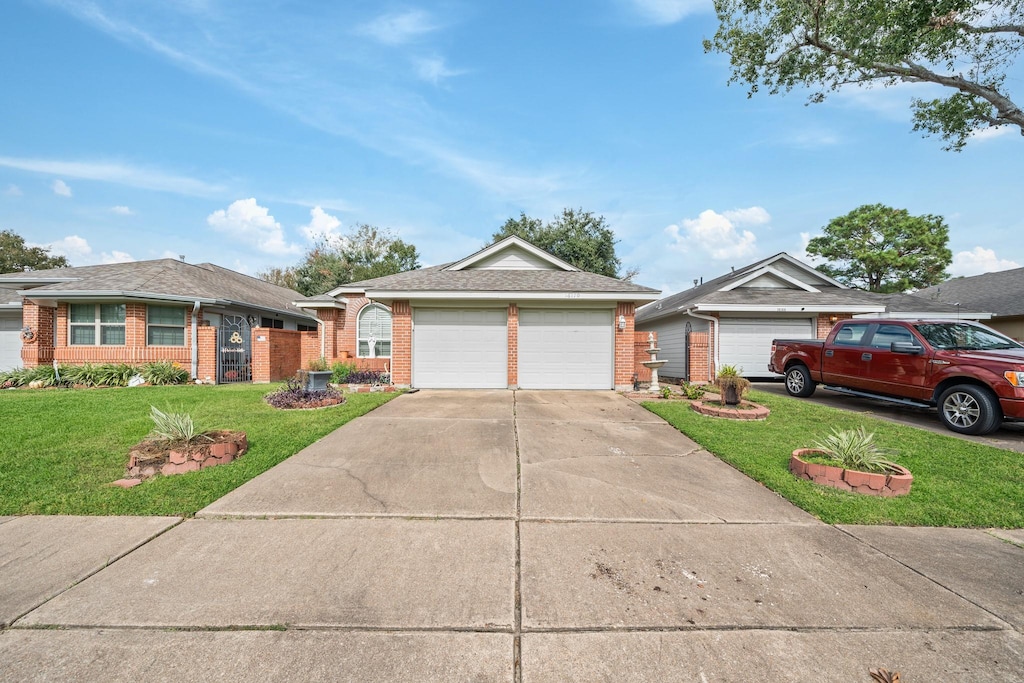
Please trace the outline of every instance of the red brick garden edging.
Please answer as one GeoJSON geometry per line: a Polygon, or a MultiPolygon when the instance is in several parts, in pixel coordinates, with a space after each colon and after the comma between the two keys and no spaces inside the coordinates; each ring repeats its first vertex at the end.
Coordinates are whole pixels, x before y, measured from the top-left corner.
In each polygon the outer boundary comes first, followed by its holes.
{"type": "Polygon", "coordinates": [[[156,452],[144,446],[146,441],[136,446],[130,453],[127,476],[112,484],[125,488],[130,488],[157,474],[171,475],[194,471],[231,462],[244,454],[248,449],[247,435],[242,431],[215,431],[206,434],[213,441],[205,442],[200,441],[187,447],[156,452]]]}
{"type": "Polygon", "coordinates": [[[742,399],[740,408],[721,405],[713,405],[702,400],[694,400],[691,404],[692,409],[703,415],[738,420],[765,420],[770,413],[768,408],[742,399]]]}
{"type": "Polygon", "coordinates": [[[893,497],[908,494],[914,477],[906,468],[896,465],[898,472],[887,474],[864,472],[804,461],[798,456],[822,453],[817,449],[805,448],[794,451],[790,460],[789,469],[795,476],[822,485],[853,492],[886,497],[893,497]]]}

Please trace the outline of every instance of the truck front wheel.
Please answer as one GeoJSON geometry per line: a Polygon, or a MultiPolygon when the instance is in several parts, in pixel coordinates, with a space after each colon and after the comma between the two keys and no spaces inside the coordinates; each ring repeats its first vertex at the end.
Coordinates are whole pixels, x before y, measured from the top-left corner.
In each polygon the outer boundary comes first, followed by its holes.
{"type": "Polygon", "coordinates": [[[997,399],[986,389],[978,386],[965,384],[951,387],[942,393],[938,404],[940,421],[951,431],[972,435],[983,435],[997,430],[1002,421],[1002,412],[997,399]]]}
{"type": "Polygon", "coordinates": [[[795,365],[786,370],[785,381],[785,386],[787,391],[791,396],[800,397],[808,397],[812,395],[816,388],[816,383],[811,379],[809,371],[804,365],[795,365]]]}

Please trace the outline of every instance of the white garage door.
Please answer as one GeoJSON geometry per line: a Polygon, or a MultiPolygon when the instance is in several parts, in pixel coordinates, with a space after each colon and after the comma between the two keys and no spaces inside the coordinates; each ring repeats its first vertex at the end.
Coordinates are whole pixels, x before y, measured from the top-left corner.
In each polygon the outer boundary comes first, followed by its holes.
{"type": "Polygon", "coordinates": [[[427,309],[415,308],[413,318],[413,386],[423,388],[508,388],[507,360],[507,313],[505,309],[427,309]]]}
{"type": "Polygon", "coordinates": [[[771,343],[774,338],[807,339],[815,337],[814,321],[810,319],[758,319],[722,318],[719,338],[721,346],[719,357],[721,364],[737,366],[745,377],[771,377],[776,376],[767,369],[771,354],[771,343]]]}
{"type": "Polygon", "coordinates": [[[22,321],[20,316],[0,315],[0,372],[22,366],[21,351],[22,345],[20,334],[22,321]]]}
{"type": "Polygon", "coordinates": [[[519,318],[518,351],[518,384],[525,389],[611,389],[613,384],[614,337],[612,310],[566,310],[522,309],[519,318]]]}

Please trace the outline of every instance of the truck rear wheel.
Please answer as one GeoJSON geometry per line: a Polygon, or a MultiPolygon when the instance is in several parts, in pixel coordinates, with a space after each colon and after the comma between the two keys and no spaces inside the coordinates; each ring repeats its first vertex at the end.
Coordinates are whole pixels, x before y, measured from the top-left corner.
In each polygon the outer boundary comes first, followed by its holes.
{"type": "Polygon", "coordinates": [[[973,385],[966,384],[951,387],[942,393],[938,404],[940,421],[951,431],[972,435],[983,435],[997,430],[1002,421],[1002,412],[997,399],[987,389],[973,385]]]}
{"type": "Polygon", "coordinates": [[[816,388],[816,383],[811,379],[809,371],[804,365],[795,365],[786,370],[785,381],[785,386],[787,391],[791,396],[800,397],[808,397],[812,395],[816,388]]]}

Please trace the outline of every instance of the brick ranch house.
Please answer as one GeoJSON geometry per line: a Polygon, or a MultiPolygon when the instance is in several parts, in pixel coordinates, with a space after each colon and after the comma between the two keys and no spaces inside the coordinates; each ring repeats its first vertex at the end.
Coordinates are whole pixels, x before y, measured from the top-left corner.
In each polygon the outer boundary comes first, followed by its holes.
{"type": "Polygon", "coordinates": [[[665,378],[702,382],[710,381],[724,364],[738,367],[744,376],[755,378],[776,377],[768,369],[772,340],[776,338],[811,339],[826,337],[838,320],[856,317],[886,317],[908,319],[956,317],[972,320],[986,320],[991,314],[957,309],[954,305],[911,294],[882,295],[847,287],[805,263],[783,252],[740,268],[706,282],[695,282],[693,288],[658,300],[639,309],[636,318],[638,327],[656,332],[662,352],[658,356],[669,361],[659,373],[665,378]]]}
{"type": "MultiPolygon", "coordinates": [[[[294,336],[297,350],[304,340],[309,349],[316,349],[317,322],[313,315],[293,305],[299,293],[209,263],[189,264],[172,259],[155,260],[14,273],[0,275],[0,293],[7,302],[0,311],[3,370],[20,365],[31,367],[56,362],[62,364],[175,362],[190,370],[193,379],[212,382],[252,381],[267,352],[265,341],[257,343],[259,330],[274,330],[294,336]]],[[[285,375],[295,372],[300,360],[297,352],[290,366],[285,375]]]]}
{"type": "Polygon", "coordinates": [[[646,370],[638,361],[650,358],[640,350],[646,345],[646,334],[634,330],[635,306],[657,299],[659,291],[581,270],[513,235],[459,261],[344,285],[322,296],[296,301],[296,306],[314,311],[323,323],[323,355],[328,358],[347,357],[388,368],[395,385],[428,388],[626,389],[633,386],[634,374],[646,370]]]}
{"type": "Polygon", "coordinates": [[[51,363],[174,361],[191,370],[192,378],[205,382],[267,382],[285,379],[318,358],[389,372],[395,385],[429,388],[627,389],[650,378],[645,366],[648,333],[634,331],[635,306],[657,299],[658,290],[582,271],[517,237],[509,237],[460,261],[346,285],[320,296],[303,298],[296,292],[210,264],[192,265],[170,259],[0,275],[0,287],[18,294],[20,360],[28,367],[51,363]]]}

